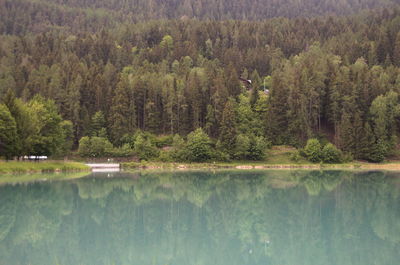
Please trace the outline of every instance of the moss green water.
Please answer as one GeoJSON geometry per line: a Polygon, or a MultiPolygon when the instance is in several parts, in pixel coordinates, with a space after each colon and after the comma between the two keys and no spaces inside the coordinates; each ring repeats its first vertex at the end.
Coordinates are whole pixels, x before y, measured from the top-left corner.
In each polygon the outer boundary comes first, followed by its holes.
{"type": "Polygon", "coordinates": [[[144,171],[128,174],[92,174],[84,178],[59,181],[44,181],[0,186],[0,264],[26,264],[35,265],[58,264],[62,265],[83,264],[206,264],[237,265],[248,264],[339,265],[398,264],[400,256],[400,173],[392,172],[300,171],[203,171],[159,173],[144,171]]]}

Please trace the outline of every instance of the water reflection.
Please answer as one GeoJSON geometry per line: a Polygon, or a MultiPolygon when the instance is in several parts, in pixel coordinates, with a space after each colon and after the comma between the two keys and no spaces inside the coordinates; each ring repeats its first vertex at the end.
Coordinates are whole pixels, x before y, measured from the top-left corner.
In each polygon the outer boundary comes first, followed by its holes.
{"type": "Polygon", "coordinates": [[[158,264],[291,264],[295,265],[348,264],[397,264],[400,257],[400,203],[400,174],[383,172],[305,171],[227,172],[207,172],[143,173],[132,174],[114,173],[94,174],[86,178],[76,180],[0,186],[0,264],[158,264]]]}

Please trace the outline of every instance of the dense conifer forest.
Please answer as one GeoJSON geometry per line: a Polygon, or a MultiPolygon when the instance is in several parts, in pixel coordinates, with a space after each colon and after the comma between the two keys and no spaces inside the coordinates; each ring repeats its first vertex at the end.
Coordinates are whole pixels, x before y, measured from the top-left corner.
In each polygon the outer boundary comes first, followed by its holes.
{"type": "Polygon", "coordinates": [[[187,160],[196,161],[240,159],[263,160],[265,148],[272,145],[289,145],[305,149],[300,152],[312,161],[340,161],[343,157],[377,162],[394,155],[398,143],[400,76],[400,14],[399,1],[349,0],[333,1],[211,0],[193,1],[129,0],[123,1],[89,0],[0,0],[0,155],[8,158],[32,154],[62,155],[78,148],[82,156],[137,156],[142,159],[187,160]]]}

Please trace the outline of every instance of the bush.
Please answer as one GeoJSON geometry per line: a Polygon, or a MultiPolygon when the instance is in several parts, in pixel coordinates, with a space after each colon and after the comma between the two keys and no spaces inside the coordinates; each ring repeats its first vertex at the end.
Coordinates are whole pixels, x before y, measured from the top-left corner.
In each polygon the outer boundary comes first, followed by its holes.
{"type": "Polygon", "coordinates": [[[111,156],[116,157],[129,157],[133,155],[134,155],[134,151],[129,144],[124,144],[122,147],[118,148],[114,148],[112,151],[111,156]]]}
{"type": "Polygon", "coordinates": [[[153,142],[156,147],[161,148],[168,146],[171,146],[173,142],[173,136],[171,135],[161,135],[163,136],[159,136],[154,139],[153,142]]]}
{"type": "Polygon", "coordinates": [[[309,139],[304,149],[304,153],[308,161],[315,163],[321,162],[321,147],[320,143],[318,139],[309,139]]]}
{"type": "Polygon", "coordinates": [[[365,159],[370,162],[378,163],[383,162],[388,152],[388,146],[382,141],[378,141],[378,142],[373,144],[369,147],[367,152],[365,154],[365,159]]]}
{"type": "Polygon", "coordinates": [[[172,157],[172,152],[170,151],[161,151],[159,156],[158,159],[159,161],[164,162],[174,162],[174,159],[172,157]]]}
{"type": "Polygon", "coordinates": [[[342,154],[340,150],[336,148],[333,144],[329,143],[327,144],[326,144],[322,150],[322,158],[323,162],[328,163],[340,163],[342,160],[342,154]]]}
{"type": "Polygon", "coordinates": [[[216,150],[212,152],[212,154],[211,159],[215,161],[227,162],[230,161],[230,157],[229,154],[228,154],[224,152],[219,150],[216,150]]]}
{"type": "Polygon", "coordinates": [[[100,157],[109,155],[112,151],[113,150],[113,146],[106,138],[100,137],[92,137],[91,140],[91,155],[94,157],[100,157]]]}
{"type": "Polygon", "coordinates": [[[90,155],[90,138],[87,136],[83,137],[79,140],[79,145],[78,152],[80,156],[85,157],[89,157],[90,155]]]}
{"type": "Polygon", "coordinates": [[[239,134],[236,139],[234,155],[236,159],[242,159],[255,160],[255,161],[259,160],[263,160],[265,157],[265,151],[269,145],[269,144],[265,139],[265,138],[253,135],[248,136],[243,134],[239,134]]]}
{"type": "Polygon", "coordinates": [[[290,154],[290,160],[295,162],[299,162],[302,158],[300,151],[296,150],[296,151],[290,154]]]}
{"type": "Polygon", "coordinates": [[[354,159],[353,155],[351,153],[345,152],[346,153],[342,153],[342,162],[345,163],[352,162],[354,159]]]}
{"type": "Polygon", "coordinates": [[[188,138],[185,150],[187,155],[187,159],[192,162],[204,162],[211,159],[212,158],[212,154],[211,141],[207,134],[200,128],[188,134],[188,138]]]}
{"type": "Polygon", "coordinates": [[[255,161],[259,160],[263,160],[265,157],[265,151],[268,146],[268,144],[264,137],[258,136],[253,136],[249,138],[251,139],[250,140],[249,157],[247,157],[251,160],[255,160],[255,161]]]}
{"type": "Polygon", "coordinates": [[[184,140],[180,135],[176,134],[177,135],[174,135],[172,142],[172,147],[170,151],[168,152],[170,156],[171,160],[176,161],[187,161],[187,157],[188,157],[186,150],[186,144],[184,140]]]}
{"type": "Polygon", "coordinates": [[[147,160],[158,157],[159,155],[159,151],[156,147],[152,145],[149,139],[145,139],[140,133],[136,138],[134,144],[134,150],[136,154],[140,160],[147,160]]]}
{"type": "Polygon", "coordinates": [[[250,145],[251,145],[249,137],[243,134],[239,134],[236,138],[235,148],[234,157],[237,159],[248,159],[249,155],[250,145]]]}
{"type": "Polygon", "coordinates": [[[103,157],[112,154],[113,148],[112,144],[105,138],[101,137],[89,137],[85,136],[80,139],[78,152],[80,156],[85,157],[103,157]]]}

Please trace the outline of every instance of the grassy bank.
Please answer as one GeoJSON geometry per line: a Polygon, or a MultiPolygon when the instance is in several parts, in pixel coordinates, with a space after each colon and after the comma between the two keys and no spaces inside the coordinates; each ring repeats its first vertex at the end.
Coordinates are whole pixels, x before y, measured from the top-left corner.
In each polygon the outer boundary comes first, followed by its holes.
{"type": "Polygon", "coordinates": [[[8,162],[0,161],[0,174],[10,173],[11,174],[31,173],[50,172],[56,172],[79,171],[89,171],[89,167],[81,163],[75,162],[53,161],[31,162],[26,162],[14,161],[8,162]]]}
{"type": "Polygon", "coordinates": [[[165,169],[170,170],[193,169],[237,169],[248,170],[253,169],[257,170],[268,169],[304,169],[327,170],[334,169],[339,170],[343,169],[352,170],[385,170],[400,171],[400,161],[396,162],[381,163],[377,164],[373,163],[357,162],[338,164],[322,164],[300,163],[285,163],[281,164],[275,163],[269,163],[264,161],[260,162],[244,161],[234,161],[236,162],[218,163],[186,163],[164,162],[139,162],[121,163],[123,170],[152,169],[165,169]]]}
{"type": "Polygon", "coordinates": [[[400,161],[394,161],[383,163],[369,163],[358,161],[354,161],[349,163],[337,164],[315,164],[308,161],[302,157],[298,157],[297,162],[293,161],[292,157],[297,151],[295,148],[287,146],[275,146],[268,151],[267,158],[263,161],[234,161],[228,162],[194,163],[162,162],[138,162],[122,163],[122,167],[126,170],[145,169],[225,169],[223,168],[231,169],[318,169],[348,169],[371,170],[396,170],[400,171],[400,161]]]}

